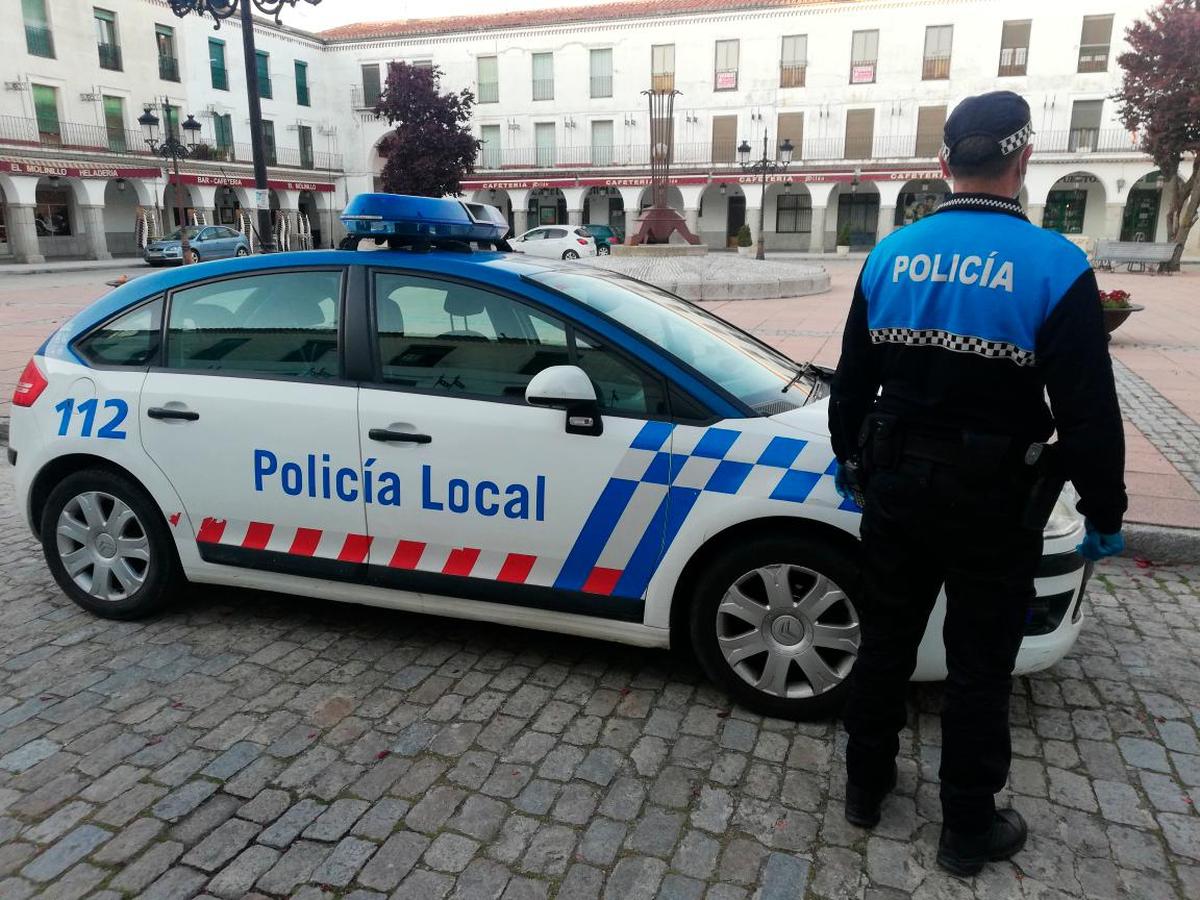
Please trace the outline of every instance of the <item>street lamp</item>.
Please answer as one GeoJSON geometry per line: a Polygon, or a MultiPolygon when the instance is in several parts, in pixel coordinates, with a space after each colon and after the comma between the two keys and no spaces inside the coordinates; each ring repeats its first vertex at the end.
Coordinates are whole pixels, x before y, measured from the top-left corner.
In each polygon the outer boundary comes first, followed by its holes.
{"type": "MultiPolygon", "coordinates": [[[[264,151],[261,106],[258,90],[257,65],[252,13],[253,9],[273,18],[279,25],[284,7],[293,7],[301,0],[168,0],[172,13],[181,18],[192,12],[202,17],[207,14],[214,18],[215,28],[219,29],[221,21],[239,14],[241,24],[245,73],[248,98],[252,154],[256,193],[260,199],[269,188],[264,151]]],[[[273,252],[275,248],[269,205],[257,204],[259,243],[261,252],[273,252]]],[[[308,4],[317,6],[322,0],[303,0],[308,4]]]]}
{"type": "Polygon", "coordinates": [[[171,110],[165,97],[162,103],[163,114],[168,123],[165,134],[160,141],[158,131],[160,120],[154,113],[151,106],[147,105],[137,121],[142,128],[145,142],[153,154],[172,161],[175,180],[175,205],[181,233],[181,265],[189,262],[190,245],[187,232],[188,223],[186,219],[178,160],[190,157],[195,151],[202,126],[190,113],[180,127],[185,134],[182,142],[170,126],[171,110]]]}
{"type": "Polygon", "coordinates": [[[778,147],[778,159],[770,159],[768,152],[769,145],[767,130],[764,131],[762,158],[751,163],[750,155],[752,151],[748,141],[743,140],[737,149],[738,161],[743,171],[760,175],[762,191],[759,207],[758,239],[755,256],[757,260],[764,260],[764,233],[767,178],[769,173],[786,171],[791,163],[794,147],[788,138],[778,147]]]}

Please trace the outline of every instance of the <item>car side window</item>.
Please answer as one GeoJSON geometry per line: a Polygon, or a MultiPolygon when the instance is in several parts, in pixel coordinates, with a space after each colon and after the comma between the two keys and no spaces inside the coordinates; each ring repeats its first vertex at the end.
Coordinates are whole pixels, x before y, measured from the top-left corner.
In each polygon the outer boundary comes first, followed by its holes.
{"type": "Polygon", "coordinates": [[[148,365],[157,357],[160,344],[162,301],[160,296],[101,325],[76,343],[75,349],[87,362],[101,366],[140,368],[148,365]]]}
{"type": "Polygon", "coordinates": [[[539,229],[528,232],[524,237],[525,240],[541,240],[546,238],[546,234],[545,230],[539,229]]]}
{"type": "Polygon", "coordinates": [[[208,228],[204,228],[197,236],[197,240],[202,241],[212,240],[218,236],[217,229],[210,227],[208,228]]]}
{"type": "Polygon", "coordinates": [[[338,319],[342,271],[273,272],[222,280],[175,291],[169,301],[166,367],[234,374],[252,374],[285,378],[335,378],[338,374],[338,319]]]}
{"type": "Polygon", "coordinates": [[[600,409],[605,412],[657,416],[670,415],[665,386],[662,380],[645,372],[595,339],[575,333],[577,363],[596,385],[600,409]]]}
{"type": "Polygon", "coordinates": [[[567,237],[567,231],[564,229],[546,229],[546,235],[548,239],[559,239],[567,237]]]}
{"type": "Polygon", "coordinates": [[[519,301],[468,285],[400,273],[376,273],[374,286],[375,310],[382,378],[385,383],[451,395],[520,400],[531,378],[546,367],[570,362],[565,323],[519,301]]]}

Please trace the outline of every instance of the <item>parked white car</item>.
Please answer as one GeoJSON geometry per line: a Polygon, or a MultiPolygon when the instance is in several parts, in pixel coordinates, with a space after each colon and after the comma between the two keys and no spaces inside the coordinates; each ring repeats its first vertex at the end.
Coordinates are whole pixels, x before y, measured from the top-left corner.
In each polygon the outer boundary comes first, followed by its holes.
{"type": "Polygon", "coordinates": [[[510,242],[512,249],[519,253],[550,258],[571,260],[586,256],[596,256],[596,241],[586,228],[573,226],[545,226],[530,230],[510,242]]]}

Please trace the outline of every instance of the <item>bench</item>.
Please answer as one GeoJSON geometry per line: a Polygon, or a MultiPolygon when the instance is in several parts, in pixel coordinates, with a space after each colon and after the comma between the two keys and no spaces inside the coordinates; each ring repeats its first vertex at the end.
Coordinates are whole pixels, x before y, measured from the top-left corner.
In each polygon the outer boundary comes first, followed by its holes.
{"type": "Polygon", "coordinates": [[[1176,244],[1167,242],[1135,242],[1104,240],[1098,240],[1093,254],[1093,264],[1098,269],[1112,271],[1115,265],[1126,265],[1128,271],[1146,271],[1147,264],[1159,264],[1162,272],[1162,264],[1170,262],[1175,254],[1176,244]]]}

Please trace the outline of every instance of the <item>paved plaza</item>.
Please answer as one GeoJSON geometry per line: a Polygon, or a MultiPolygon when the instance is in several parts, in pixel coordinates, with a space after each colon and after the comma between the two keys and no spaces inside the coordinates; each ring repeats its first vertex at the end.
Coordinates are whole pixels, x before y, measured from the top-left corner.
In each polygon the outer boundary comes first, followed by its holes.
{"type": "MultiPolygon", "coordinates": [[[[758,898],[1155,900],[1200,895],[1200,566],[1107,560],[1093,579],[1083,635],[1069,657],[1050,671],[1015,681],[1011,716],[1015,756],[1006,798],[1027,817],[1033,834],[1025,852],[971,880],[952,879],[935,867],[940,687],[913,686],[897,791],[872,833],[849,826],[842,817],[844,736],[835,722],[797,723],[766,719],[729,704],[685,656],[486,625],[222,588],[195,588],[180,604],[142,623],[107,623],[79,610],[58,591],[14,506],[11,469],[0,467],[0,897],[315,898],[758,898]]],[[[1112,344],[1126,410],[1135,519],[1179,526],[1199,525],[1200,326],[1190,308],[1200,272],[1168,278],[1106,273],[1101,286],[1129,288],[1148,308],[1119,331],[1112,344]]],[[[113,270],[10,277],[0,283],[0,389],[5,403],[21,366],[55,323],[101,293],[113,270]]],[[[797,357],[833,363],[857,262],[832,263],[832,292],[800,299],[711,304],[712,308],[797,357]]]]}

